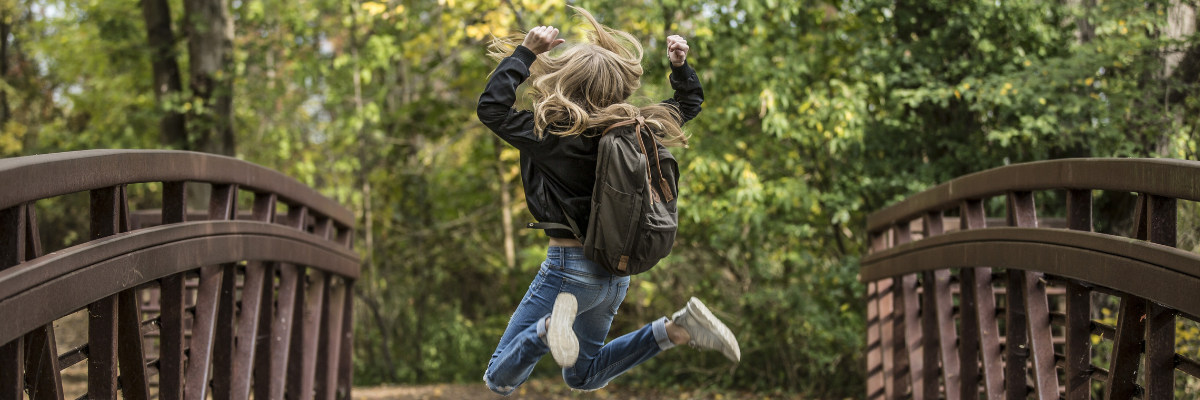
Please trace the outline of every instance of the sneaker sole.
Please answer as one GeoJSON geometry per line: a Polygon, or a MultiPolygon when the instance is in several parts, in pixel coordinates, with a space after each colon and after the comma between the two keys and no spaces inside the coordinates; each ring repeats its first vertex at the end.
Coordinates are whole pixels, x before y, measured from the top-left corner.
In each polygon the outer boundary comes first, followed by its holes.
{"type": "Polygon", "coordinates": [[[733,351],[733,355],[722,353],[728,358],[735,362],[740,362],[740,346],[730,330],[698,299],[694,297],[689,300],[688,306],[696,311],[697,321],[705,325],[712,331],[717,333],[720,339],[725,346],[733,351]]]}
{"type": "Polygon", "coordinates": [[[567,293],[559,293],[555,301],[550,320],[550,327],[547,333],[549,346],[553,357],[558,365],[565,368],[574,366],[578,358],[579,348],[578,340],[573,330],[573,325],[577,310],[577,301],[574,295],[567,293]]]}

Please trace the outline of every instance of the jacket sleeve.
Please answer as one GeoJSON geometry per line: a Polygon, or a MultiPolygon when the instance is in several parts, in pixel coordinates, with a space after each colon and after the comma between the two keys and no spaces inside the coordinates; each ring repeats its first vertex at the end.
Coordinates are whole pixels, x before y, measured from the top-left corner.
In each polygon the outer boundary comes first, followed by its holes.
{"type": "Polygon", "coordinates": [[[533,113],[527,110],[517,110],[513,108],[517,95],[517,88],[530,76],[529,67],[536,59],[536,55],[525,46],[518,46],[513,55],[504,59],[492,74],[478,103],[477,114],[480,121],[502,139],[520,150],[527,150],[541,143],[534,131],[535,126],[533,113]]]}
{"type": "Polygon", "coordinates": [[[704,99],[704,94],[696,73],[687,62],[678,67],[672,66],[672,72],[669,79],[671,85],[675,92],[674,97],[663,101],[665,103],[678,107],[682,119],[680,122],[681,125],[696,117],[702,110],[701,105],[704,99]]]}

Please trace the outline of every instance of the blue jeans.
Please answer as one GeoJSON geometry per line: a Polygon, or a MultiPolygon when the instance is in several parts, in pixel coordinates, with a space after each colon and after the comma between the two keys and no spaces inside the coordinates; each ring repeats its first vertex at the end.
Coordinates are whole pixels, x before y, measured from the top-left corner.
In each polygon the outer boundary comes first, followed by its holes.
{"type": "Polygon", "coordinates": [[[528,378],[537,362],[550,351],[545,339],[545,321],[551,312],[557,295],[561,292],[573,293],[578,303],[577,315],[573,328],[579,342],[580,353],[575,366],[563,369],[564,381],[572,388],[580,390],[595,390],[603,387],[614,378],[657,354],[674,346],[667,337],[665,326],[667,319],[662,318],[608,343],[604,343],[612,321],[627,292],[630,278],[612,275],[585,257],[581,247],[549,247],[547,257],[511,319],[488,365],[484,380],[491,390],[502,395],[509,395],[528,378]]]}

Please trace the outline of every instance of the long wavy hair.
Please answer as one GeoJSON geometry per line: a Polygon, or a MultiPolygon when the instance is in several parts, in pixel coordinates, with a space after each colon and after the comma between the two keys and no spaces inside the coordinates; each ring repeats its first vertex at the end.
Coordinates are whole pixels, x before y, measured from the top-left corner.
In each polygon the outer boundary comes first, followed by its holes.
{"type": "MultiPolygon", "coordinates": [[[[589,22],[595,30],[588,31],[586,43],[570,44],[555,56],[547,52],[537,56],[538,61],[530,67],[530,91],[526,94],[532,100],[536,134],[541,138],[547,133],[563,136],[582,135],[594,127],[600,132],[614,124],[642,116],[658,141],[668,146],[687,146],[688,137],[680,127],[680,113],[676,106],[661,103],[638,107],[628,103],[628,99],[641,85],[643,49],[637,39],[628,33],[601,25],[587,10],[572,6],[577,15],[589,22]]],[[[498,61],[510,56],[525,39],[525,32],[494,39],[489,47],[489,56],[498,61]]]]}

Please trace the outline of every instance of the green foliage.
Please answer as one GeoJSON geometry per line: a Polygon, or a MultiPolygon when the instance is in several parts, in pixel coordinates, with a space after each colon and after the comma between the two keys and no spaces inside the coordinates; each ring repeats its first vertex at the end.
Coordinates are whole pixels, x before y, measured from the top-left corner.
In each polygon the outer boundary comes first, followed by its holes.
{"type": "MultiPolygon", "coordinates": [[[[657,357],[619,380],[646,385],[718,386],[795,391],[814,398],[858,397],[863,390],[865,312],[857,269],[864,248],[866,214],[900,198],[954,177],[1009,163],[1073,156],[1162,156],[1196,159],[1197,81],[1185,73],[1166,74],[1163,59],[1196,46],[1196,36],[1168,35],[1169,2],[1116,0],[1089,8],[1033,0],[938,0],[901,4],[889,0],[572,1],[590,10],[603,22],[635,34],[647,47],[642,96],[654,100],[670,97],[664,39],[670,33],[688,37],[692,63],[706,88],[705,112],[684,127],[693,136],[690,149],[673,149],[681,164],[681,230],[675,253],[656,270],[635,280],[611,332],[615,337],[678,309],[691,296],[701,297],[739,334],[744,362],[733,366],[718,355],[681,349],[657,357]]],[[[515,150],[498,142],[475,118],[475,103],[494,64],[485,57],[486,40],[525,27],[559,25],[569,41],[584,35],[562,0],[316,1],[235,0],[234,108],[239,157],[283,171],[348,206],[359,216],[355,245],[365,256],[356,305],[356,383],[478,381],[509,317],[543,258],[547,239],[538,231],[515,229],[533,218],[525,211],[515,150]],[[514,264],[505,259],[504,206],[512,213],[514,264]]],[[[159,148],[157,122],[165,110],[190,110],[187,96],[156,102],[139,2],[131,0],[30,0],[6,9],[14,29],[4,90],[13,113],[0,130],[0,156],[96,148],[159,148]]],[[[51,248],[77,244],[87,200],[67,196],[38,204],[51,248]]],[[[1115,233],[1127,228],[1128,195],[1107,193],[1097,198],[1098,229],[1115,233]]],[[[136,209],[156,207],[156,186],[132,188],[136,209]]],[[[177,36],[183,37],[181,2],[171,2],[177,36]]],[[[559,374],[548,361],[534,372],[541,378],[559,374]]],[[[186,72],[186,40],[175,49],[186,72]]],[[[1038,202],[1053,205],[1056,194],[1046,194],[1038,202]]]]}

